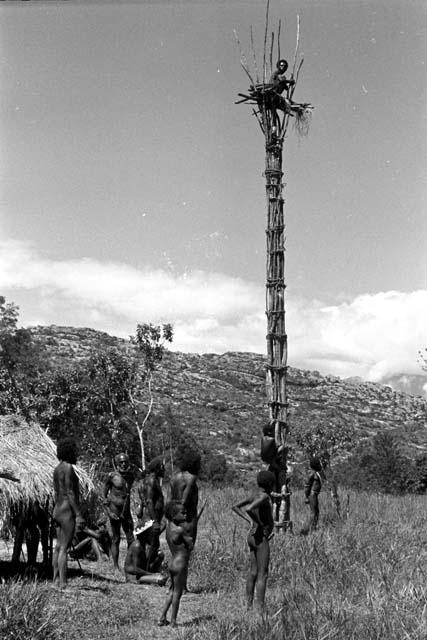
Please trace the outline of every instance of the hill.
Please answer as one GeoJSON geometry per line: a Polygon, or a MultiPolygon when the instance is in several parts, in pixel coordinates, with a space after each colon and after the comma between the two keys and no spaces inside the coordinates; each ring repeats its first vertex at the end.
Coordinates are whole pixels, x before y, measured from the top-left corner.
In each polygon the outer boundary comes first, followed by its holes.
{"type": "MultiPolygon", "coordinates": [[[[237,467],[246,468],[257,461],[261,428],[266,419],[264,356],[252,353],[194,354],[168,351],[154,381],[155,411],[163,413],[168,406],[170,416],[193,433],[205,448],[224,453],[237,467]]],[[[342,379],[338,377],[289,367],[288,384],[291,429],[297,429],[302,422],[328,420],[331,415],[339,415],[341,419],[354,425],[361,439],[371,436],[382,430],[391,430],[402,438],[408,453],[415,456],[427,450],[427,401],[420,396],[413,396],[376,383],[364,382],[357,378],[342,379]]],[[[92,329],[50,326],[31,328],[32,334],[44,343],[51,359],[58,367],[66,366],[78,359],[85,359],[93,349],[113,347],[130,348],[129,342],[92,329]]]]}

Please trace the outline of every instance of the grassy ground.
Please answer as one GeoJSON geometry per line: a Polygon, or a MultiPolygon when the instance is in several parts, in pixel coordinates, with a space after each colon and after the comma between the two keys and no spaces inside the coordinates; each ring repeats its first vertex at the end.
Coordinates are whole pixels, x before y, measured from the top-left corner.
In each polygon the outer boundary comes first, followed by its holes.
{"type": "Polygon", "coordinates": [[[0,586],[0,637],[6,640],[54,640],[58,635],[65,640],[138,640],[145,638],[179,638],[186,640],[314,640],[426,640],[427,634],[427,496],[396,498],[351,493],[348,516],[341,521],[336,517],[327,495],[321,494],[321,527],[316,533],[306,536],[297,535],[308,514],[300,492],[293,495],[294,535],[278,533],[272,541],[272,561],[268,587],[266,616],[261,620],[245,612],[244,587],[248,555],[245,540],[245,524],[230,512],[230,506],[243,494],[240,490],[209,491],[209,501],[201,520],[200,532],[190,571],[190,587],[193,593],[183,596],[177,631],[157,627],[156,623],[166,592],[165,588],[136,586],[124,583],[123,577],[114,574],[110,563],[85,563],[83,577],[75,572],[76,564],[71,562],[72,573],[69,588],[60,595],[47,582],[23,586],[10,583],[0,586]],[[29,627],[22,636],[19,628],[8,635],[1,632],[6,611],[23,611],[24,605],[33,611],[29,627]],[[33,609],[40,609],[40,622],[33,609]]]}

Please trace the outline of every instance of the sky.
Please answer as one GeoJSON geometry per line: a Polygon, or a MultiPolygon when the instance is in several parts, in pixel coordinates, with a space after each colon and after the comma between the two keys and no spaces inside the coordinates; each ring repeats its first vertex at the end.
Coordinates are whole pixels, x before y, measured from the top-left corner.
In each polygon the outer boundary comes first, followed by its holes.
{"type": "MultiPolygon", "coordinates": [[[[19,305],[23,325],[50,324],[90,327],[127,337],[140,322],[173,322],[175,329],[174,350],[197,352],[265,351],[265,233],[264,140],[249,106],[233,104],[250,83],[241,67],[234,29],[251,63],[250,28],[252,24],[258,65],[262,59],[266,4],[260,0],[79,1],[29,1],[0,3],[0,294],[19,305]]],[[[300,51],[305,60],[294,99],[315,105],[309,136],[300,139],[291,128],[284,149],[286,242],[287,324],[290,365],[345,377],[356,376],[379,382],[393,375],[421,374],[417,351],[427,346],[427,6],[423,0],[270,0],[270,31],[282,20],[281,56],[293,60],[298,14],[300,18],[300,51]]]]}

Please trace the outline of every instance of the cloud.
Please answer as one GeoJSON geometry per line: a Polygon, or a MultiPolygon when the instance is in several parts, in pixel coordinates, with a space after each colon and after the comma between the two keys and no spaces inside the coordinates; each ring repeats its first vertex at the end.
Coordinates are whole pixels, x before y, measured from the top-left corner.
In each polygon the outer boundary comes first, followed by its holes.
{"type": "MultiPolygon", "coordinates": [[[[183,351],[220,353],[233,350],[265,353],[264,286],[223,274],[199,271],[183,274],[147,267],[140,269],[119,262],[103,262],[88,258],[72,260],[53,260],[43,256],[28,245],[3,239],[0,243],[0,293],[19,304],[23,324],[58,324],[93,327],[117,335],[128,336],[139,322],[172,322],[175,327],[174,348],[183,351]]],[[[411,292],[390,291],[362,295],[334,305],[326,305],[319,300],[305,300],[288,296],[286,318],[289,337],[289,361],[291,365],[346,377],[357,375],[377,382],[391,375],[421,373],[417,360],[418,349],[427,346],[427,326],[424,319],[427,306],[427,290],[411,292]]]]}

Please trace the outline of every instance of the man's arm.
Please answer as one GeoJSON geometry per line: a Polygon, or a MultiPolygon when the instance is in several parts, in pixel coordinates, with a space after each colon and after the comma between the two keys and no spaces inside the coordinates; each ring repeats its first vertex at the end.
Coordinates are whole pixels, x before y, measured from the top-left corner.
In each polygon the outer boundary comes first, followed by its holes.
{"type": "Polygon", "coordinates": [[[259,509],[262,504],[268,499],[265,493],[256,498],[247,506],[246,511],[250,518],[252,522],[254,522],[262,527],[266,524],[261,521],[259,514],[259,509]]]}
{"type": "Polygon", "coordinates": [[[252,525],[252,521],[251,519],[243,508],[244,507],[251,504],[252,503],[252,499],[245,499],[240,502],[232,507],[232,511],[247,522],[252,525]]]}
{"type": "Polygon", "coordinates": [[[190,535],[183,533],[182,536],[183,541],[185,545],[189,551],[192,551],[194,547],[194,543],[193,539],[190,535]]]}
{"type": "Polygon", "coordinates": [[[104,504],[107,499],[111,486],[112,475],[113,474],[109,473],[103,487],[104,504]]]}
{"type": "Polygon", "coordinates": [[[65,493],[67,496],[71,507],[76,519],[76,523],[80,527],[82,527],[84,523],[84,519],[81,514],[80,508],[79,499],[78,479],[73,468],[72,464],[68,464],[65,473],[64,481],[65,489],[65,493]]]}

